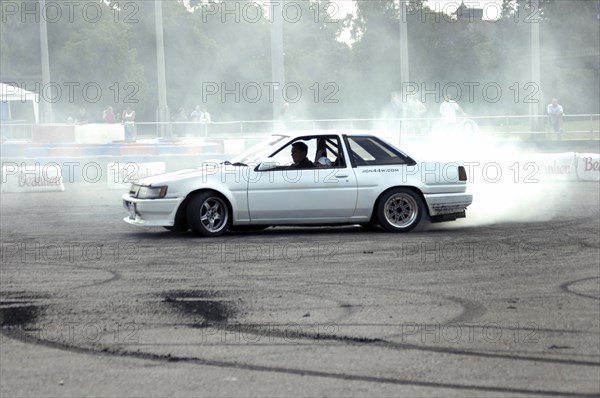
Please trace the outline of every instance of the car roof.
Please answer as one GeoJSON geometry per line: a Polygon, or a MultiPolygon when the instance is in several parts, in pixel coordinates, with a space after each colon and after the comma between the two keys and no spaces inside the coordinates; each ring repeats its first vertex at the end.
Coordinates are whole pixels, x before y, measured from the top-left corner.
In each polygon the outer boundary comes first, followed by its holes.
{"type": "Polygon", "coordinates": [[[314,136],[337,135],[368,135],[377,136],[377,134],[370,130],[339,129],[318,129],[314,130],[304,130],[288,131],[274,132],[273,135],[279,135],[283,136],[296,137],[310,135],[314,136]]]}

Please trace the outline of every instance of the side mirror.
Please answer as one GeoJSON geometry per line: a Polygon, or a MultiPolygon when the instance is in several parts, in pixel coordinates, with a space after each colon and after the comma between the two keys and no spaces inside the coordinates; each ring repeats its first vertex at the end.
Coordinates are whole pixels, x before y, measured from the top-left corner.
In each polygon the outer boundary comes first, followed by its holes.
{"type": "Polygon", "coordinates": [[[265,171],[272,170],[278,167],[279,166],[278,162],[277,162],[270,158],[266,158],[261,161],[257,169],[259,171],[265,171]]]}

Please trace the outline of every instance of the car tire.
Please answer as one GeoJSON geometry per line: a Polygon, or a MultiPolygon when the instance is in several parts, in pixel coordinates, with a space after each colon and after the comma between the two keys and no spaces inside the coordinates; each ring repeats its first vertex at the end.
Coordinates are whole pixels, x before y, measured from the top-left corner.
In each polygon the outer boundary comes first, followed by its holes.
{"type": "Polygon", "coordinates": [[[231,216],[229,207],[227,202],[222,196],[215,192],[208,191],[200,193],[193,198],[191,200],[187,207],[187,222],[193,233],[200,236],[209,237],[213,237],[222,235],[226,233],[231,223],[231,216]]]}
{"type": "Polygon", "coordinates": [[[189,227],[186,220],[176,220],[174,225],[172,226],[164,226],[165,229],[172,232],[185,232],[189,230],[189,227]]]}
{"type": "Polygon", "coordinates": [[[412,230],[419,224],[423,214],[424,208],[423,201],[418,193],[410,189],[404,188],[395,188],[385,193],[381,198],[378,204],[377,213],[379,223],[383,229],[389,232],[407,232],[412,230]]]}
{"type": "Polygon", "coordinates": [[[371,222],[364,224],[360,224],[360,225],[363,229],[368,230],[370,231],[379,229],[380,226],[379,223],[375,222],[371,222]]]}

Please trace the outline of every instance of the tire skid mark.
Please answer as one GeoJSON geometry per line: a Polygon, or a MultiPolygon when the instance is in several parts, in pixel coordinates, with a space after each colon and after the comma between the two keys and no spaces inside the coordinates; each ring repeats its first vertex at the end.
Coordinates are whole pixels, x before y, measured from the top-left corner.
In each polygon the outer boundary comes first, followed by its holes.
{"type": "MultiPolygon", "coordinates": [[[[600,366],[600,362],[554,358],[546,358],[528,355],[513,355],[502,353],[493,353],[482,351],[473,351],[447,347],[439,347],[415,344],[411,343],[402,343],[376,338],[360,337],[341,335],[330,333],[321,335],[319,334],[290,330],[275,330],[269,329],[268,332],[273,336],[285,339],[303,339],[312,340],[331,341],[349,344],[356,344],[361,345],[366,344],[394,350],[411,350],[424,351],[443,354],[478,357],[482,358],[551,363],[569,365],[592,366],[600,366]]],[[[199,329],[210,327],[231,332],[242,332],[260,335],[265,333],[264,327],[255,327],[242,324],[223,322],[205,322],[194,325],[199,329]]],[[[482,311],[477,305],[473,305],[476,313],[482,311]]],[[[467,300],[460,300],[459,304],[465,303],[467,300]]]]}
{"type": "MultiPolygon", "coordinates": [[[[359,337],[331,334],[317,335],[313,333],[299,332],[286,330],[280,331],[269,329],[269,333],[274,336],[286,339],[299,339],[331,341],[355,345],[366,345],[398,350],[412,350],[454,355],[469,356],[492,359],[501,359],[549,363],[554,363],[568,365],[600,367],[600,362],[554,358],[545,358],[533,356],[521,356],[502,353],[492,353],[480,351],[473,351],[457,349],[449,347],[438,347],[407,343],[401,343],[377,338],[359,337]]],[[[195,327],[200,329],[210,327],[227,331],[232,331],[259,334],[264,333],[264,329],[253,327],[244,327],[243,324],[216,324],[198,325],[195,327]]]]}
{"type": "MultiPolygon", "coordinates": [[[[419,322],[418,324],[422,326],[440,326],[438,325],[450,326],[457,324],[466,323],[477,317],[481,317],[486,311],[485,307],[477,302],[458,297],[450,296],[446,296],[429,292],[426,294],[435,295],[441,298],[457,303],[463,308],[463,312],[457,316],[449,320],[442,323],[427,323],[419,322]]],[[[543,328],[522,326],[498,325],[500,329],[505,330],[532,331],[552,333],[587,334],[595,334],[595,331],[543,328]]],[[[344,318],[348,317],[354,313],[359,308],[364,306],[346,303],[330,297],[308,293],[304,291],[284,290],[269,289],[269,291],[286,292],[290,292],[338,302],[342,308],[349,308],[349,313],[344,318]]],[[[376,287],[381,290],[387,290],[422,295],[427,293],[409,290],[383,286],[363,285],[328,282],[315,282],[310,284],[342,286],[355,287],[372,288],[376,287]]],[[[395,323],[345,323],[344,326],[399,326],[395,323]]]]}
{"type": "MultiPolygon", "coordinates": [[[[455,323],[467,322],[465,320],[457,321],[458,318],[468,318],[480,311],[483,306],[474,301],[453,297],[455,296],[445,296],[437,293],[427,292],[427,294],[434,295],[447,300],[455,302],[460,305],[467,304],[470,309],[466,309],[456,317],[449,320],[443,323],[437,323],[433,324],[429,323],[423,323],[419,322],[419,325],[428,326],[446,325],[450,326],[455,323]]],[[[501,329],[505,330],[515,330],[536,331],[554,333],[590,334],[594,332],[579,330],[540,328],[530,328],[523,326],[516,327],[512,326],[501,326],[501,329]]],[[[382,290],[396,291],[422,295],[426,293],[406,289],[402,289],[384,286],[363,285],[327,282],[314,282],[314,284],[323,284],[337,286],[362,287],[366,288],[370,287],[382,290]]],[[[373,324],[376,325],[386,326],[388,324],[373,324]]],[[[569,293],[577,294],[570,291],[569,293]]],[[[483,314],[479,313],[479,317],[483,314]]],[[[595,299],[597,297],[590,297],[595,299]]]]}
{"type": "Polygon", "coordinates": [[[595,296],[583,293],[576,292],[570,289],[571,285],[573,285],[577,283],[596,279],[600,279],[600,277],[596,276],[592,277],[588,277],[572,281],[569,281],[564,283],[559,286],[560,289],[567,293],[586,298],[590,299],[599,300],[600,300],[600,297],[595,296]]]}
{"type": "Polygon", "coordinates": [[[101,281],[77,286],[71,288],[69,289],[75,290],[92,287],[95,287],[109,283],[114,282],[122,278],[121,277],[120,274],[114,271],[107,269],[96,267],[76,267],[74,268],[83,269],[89,269],[102,271],[110,273],[112,276],[109,278],[101,281]]]}
{"type": "Polygon", "coordinates": [[[287,367],[281,367],[251,364],[232,361],[211,360],[195,357],[185,357],[118,350],[112,351],[107,348],[100,350],[74,346],[62,343],[43,340],[27,335],[15,333],[2,329],[2,333],[9,337],[25,343],[42,345],[46,347],[84,354],[128,357],[159,362],[174,362],[223,368],[293,375],[307,377],[305,376],[351,381],[356,381],[397,385],[407,385],[421,387],[500,393],[508,393],[528,395],[534,395],[568,397],[599,397],[594,393],[579,393],[551,390],[540,390],[519,388],[501,387],[467,384],[442,383],[385,377],[371,376],[311,370],[287,367]]]}
{"type": "MultiPolygon", "coordinates": [[[[349,380],[404,385],[423,386],[441,388],[466,389],[470,390],[558,396],[586,396],[588,395],[563,392],[468,385],[428,382],[341,373],[307,370],[285,367],[278,367],[250,364],[245,364],[232,361],[209,360],[196,357],[178,357],[151,353],[133,352],[121,349],[113,350],[105,346],[101,346],[92,348],[80,347],[59,342],[44,340],[25,333],[20,333],[13,328],[2,328],[1,332],[6,335],[22,341],[89,354],[105,354],[121,356],[130,356],[142,359],[149,359],[158,361],[181,362],[187,362],[202,365],[291,374],[349,380]]],[[[600,366],[600,363],[585,361],[567,360],[547,358],[517,356],[505,354],[493,354],[482,352],[472,352],[448,348],[420,346],[415,344],[396,343],[374,338],[365,338],[328,334],[319,335],[312,333],[291,332],[279,333],[283,337],[289,338],[293,337],[311,340],[322,340],[345,344],[386,348],[400,350],[408,349],[446,354],[461,355],[496,359],[519,360],[552,363],[567,365],[600,366]]],[[[221,328],[235,328],[239,332],[241,325],[214,322],[207,326],[221,328]]],[[[246,326],[248,332],[258,333],[262,332],[260,328],[246,326]]],[[[321,294],[312,296],[323,298],[321,294]]],[[[192,326],[195,327],[205,327],[208,325],[192,326]]],[[[270,334],[279,332],[271,330],[270,334]]]]}
{"type": "Polygon", "coordinates": [[[484,305],[483,305],[478,302],[458,297],[446,296],[442,295],[438,295],[438,296],[448,300],[456,303],[460,305],[463,310],[461,314],[449,320],[444,323],[445,325],[457,323],[464,323],[481,317],[485,314],[487,310],[484,305]]]}
{"type": "Polygon", "coordinates": [[[435,296],[455,303],[461,306],[462,312],[455,317],[443,323],[444,325],[469,321],[482,316],[486,311],[485,306],[477,302],[463,298],[451,296],[447,296],[440,294],[429,292],[419,292],[407,289],[402,289],[384,286],[378,286],[362,284],[363,285],[355,284],[328,282],[315,282],[312,284],[339,286],[361,288],[375,288],[381,290],[393,291],[414,294],[424,296],[424,295],[435,296]]]}
{"type": "MultiPolygon", "coordinates": [[[[262,289],[262,292],[266,292],[266,291],[285,294],[293,293],[299,295],[310,297],[332,302],[337,304],[337,308],[342,310],[339,316],[327,322],[338,322],[349,317],[355,313],[360,306],[351,304],[352,303],[335,298],[330,297],[322,294],[318,294],[298,289],[295,290],[291,289],[278,289],[271,288],[267,289],[262,289]]],[[[244,289],[234,289],[238,292],[241,291],[245,291],[252,292],[252,290],[244,289]]],[[[213,288],[217,288],[217,286],[213,285],[213,288]]],[[[176,292],[170,292],[173,293],[178,293],[176,292]]]]}

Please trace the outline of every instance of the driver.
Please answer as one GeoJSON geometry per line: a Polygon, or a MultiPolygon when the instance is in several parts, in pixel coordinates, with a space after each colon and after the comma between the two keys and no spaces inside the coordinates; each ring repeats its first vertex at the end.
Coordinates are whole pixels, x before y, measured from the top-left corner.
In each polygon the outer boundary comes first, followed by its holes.
{"type": "Polygon", "coordinates": [[[308,148],[306,144],[302,142],[296,142],[292,144],[291,155],[293,160],[293,164],[289,168],[295,168],[299,169],[304,168],[311,168],[316,167],[307,157],[308,148]]]}

